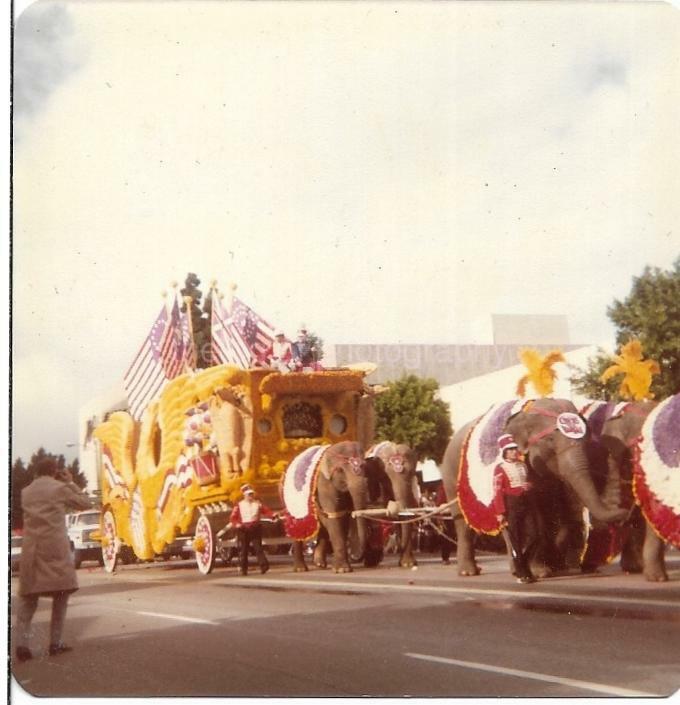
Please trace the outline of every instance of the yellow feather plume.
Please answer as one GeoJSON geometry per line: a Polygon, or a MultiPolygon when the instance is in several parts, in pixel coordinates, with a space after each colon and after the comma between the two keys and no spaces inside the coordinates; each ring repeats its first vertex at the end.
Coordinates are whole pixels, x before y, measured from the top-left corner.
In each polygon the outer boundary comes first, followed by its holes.
{"type": "Polygon", "coordinates": [[[620,374],[624,375],[618,393],[625,399],[641,400],[654,398],[654,394],[649,391],[653,375],[661,373],[659,365],[655,360],[643,360],[642,346],[639,340],[632,339],[622,347],[619,355],[614,355],[613,359],[615,363],[606,369],[600,378],[601,382],[605,383],[610,379],[620,374]]]}
{"type": "Polygon", "coordinates": [[[552,366],[559,362],[564,362],[564,357],[561,351],[553,350],[544,357],[535,349],[524,348],[519,351],[519,358],[528,370],[528,374],[524,376],[519,380],[516,391],[517,395],[521,397],[525,396],[527,384],[531,383],[539,397],[546,397],[552,393],[557,375],[552,366]]]}

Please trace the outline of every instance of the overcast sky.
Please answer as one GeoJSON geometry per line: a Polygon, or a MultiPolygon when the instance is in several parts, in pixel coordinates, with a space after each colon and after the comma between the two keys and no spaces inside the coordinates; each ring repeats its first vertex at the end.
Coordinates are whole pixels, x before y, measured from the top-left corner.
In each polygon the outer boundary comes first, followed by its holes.
{"type": "Polygon", "coordinates": [[[28,457],[39,445],[73,456],[78,406],[120,380],[162,305],[161,291],[191,270],[201,276],[204,292],[215,277],[222,287],[235,280],[241,299],[292,336],[302,320],[329,343],[491,343],[491,313],[567,314],[572,342],[614,343],[606,307],[629,292],[632,279],[647,264],[668,268],[680,251],[678,185],[680,102],[680,23],[677,9],[662,4],[476,3],[339,3],[99,2],[35,2],[17,19],[15,41],[13,456],[28,457]]]}

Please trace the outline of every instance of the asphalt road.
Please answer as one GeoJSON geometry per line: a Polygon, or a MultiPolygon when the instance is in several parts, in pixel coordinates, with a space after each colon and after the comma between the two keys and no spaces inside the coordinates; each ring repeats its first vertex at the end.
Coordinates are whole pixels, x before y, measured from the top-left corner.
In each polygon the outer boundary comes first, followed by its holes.
{"type": "Polygon", "coordinates": [[[339,575],[311,568],[307,574],[294,574],[287,557],[274,557],[271,571],[262,577],[255,568],[248,577],[237,577],[235,568],[219,567],[209,576],[200,576],[190,562],[177,561],[124,567],[112,576],[93,566],[79,570],[80,590],[71,598],[65,636],[75,651],[52,658],[45,654],[50,601],[43,598],[35,617],[32,647],[36,656],[32,661],[13,664],[12,698],[26,692],[36,696],[128,696],[421,696],[628,697],[667,696],[680,688],[680,552],[669,552],[670,582],[654,586],[611,565],[595,576],[568,575],[519,586],[508,573],[505,558],[482,555],[483,574],[475,578],[459,578],[454,564],[444,567],[432,554],[420,557],[418,570],[399,569],[392,556],[378,569],[357,568],[351,575],[339,575]]]}

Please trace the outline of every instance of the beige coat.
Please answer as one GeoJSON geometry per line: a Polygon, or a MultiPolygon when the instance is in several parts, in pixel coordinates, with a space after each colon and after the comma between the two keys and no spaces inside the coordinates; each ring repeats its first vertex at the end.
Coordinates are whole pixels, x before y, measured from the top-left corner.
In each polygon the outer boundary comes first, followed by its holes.
{"type": "Polygon", "coordinates": [[[20,587],[18,592],[22,595],[51,593],[57,591],[72,591],[78,588],[76,573],[69,543],[65,521],[65,516],[68,511],[87,509],[91,507],[90,499],[73,483],[66,483],[47,476],[39,476],[22,491],[23,525],[23,539],[20,563],[20,587]]]}

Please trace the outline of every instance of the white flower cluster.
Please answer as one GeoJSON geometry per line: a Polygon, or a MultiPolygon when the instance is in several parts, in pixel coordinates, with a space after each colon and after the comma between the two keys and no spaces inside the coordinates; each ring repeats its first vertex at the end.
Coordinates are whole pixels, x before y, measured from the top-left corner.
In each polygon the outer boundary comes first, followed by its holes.
{"type": "Polygon", "coordinates": [[[666,465],[655,449],[653,437],[654,424],[665,407],[675,397],[671,397],[658,405],[650,414],[643,425],[642,434],[642,441],[640,445],[640,464],[643,471],[646,483],[649,489],[656,497],[660,501],[672,510],[676,515],[680,516],[680,467],[671,467],[666,465]]]}

